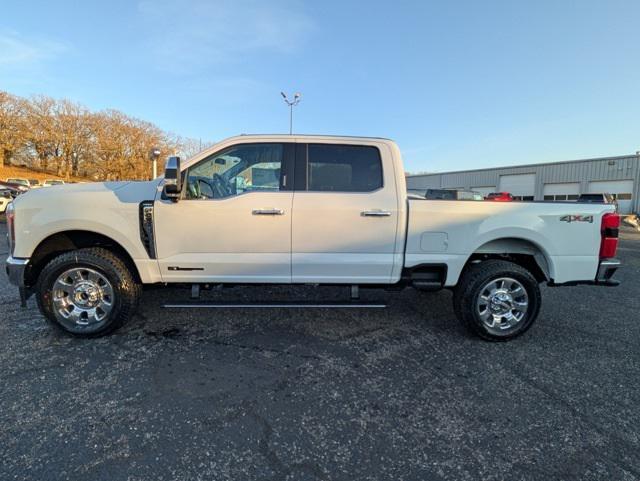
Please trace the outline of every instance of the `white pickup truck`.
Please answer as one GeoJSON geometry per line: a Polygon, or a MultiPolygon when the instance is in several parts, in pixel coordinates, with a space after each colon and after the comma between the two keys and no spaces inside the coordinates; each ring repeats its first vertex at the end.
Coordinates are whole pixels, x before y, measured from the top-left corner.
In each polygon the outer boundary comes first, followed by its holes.
{"type": "Polygon", "coordinates": [[[541,305],[540,282],[552,285],[618,285],[612,277],[619,265],[616,255],[619,219],[610,204],[452,201],[419,199],[407,194],[400,151],[394,142],[385,139],[323,136],[256,135],[228,138],[181,165],[178,157],[169,158],[164,177],[147,182],[111,182],[61,186],[55,189],[40,189],[18,197],[7,211],[10,251],[6,266],[9,279],[20,288],[22,303],[35,292],[40,310],[52,324],[73,335],[92,337],[109,333],[133,316],[143,284],[187,284],[196,293],[200,286],[244,284],[280,284],[347,285],[356,293],[359,286],[392,288],[413,287],[419,290],[452,289],[455,315],[472,332],[488,340],[508,340],[526,331],[537,317],[541,305]]]}

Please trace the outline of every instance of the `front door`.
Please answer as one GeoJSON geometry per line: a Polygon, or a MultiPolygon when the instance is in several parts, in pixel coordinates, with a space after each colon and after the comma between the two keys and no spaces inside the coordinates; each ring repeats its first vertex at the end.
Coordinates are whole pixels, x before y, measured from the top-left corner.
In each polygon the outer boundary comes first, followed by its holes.
{"type": "Polygon", "coordinates": [[[216,153],[188,167],[184,178],[182,198],[176,203],[158,198],[154,208],[157,255],[163,281],[174,282],[287,283],[291,281],[291,227],[293,194],[288,184],[293,175],[287,175],[292,165],[294,144],[272,143],[248,143],[233,146],[216,153]]]}

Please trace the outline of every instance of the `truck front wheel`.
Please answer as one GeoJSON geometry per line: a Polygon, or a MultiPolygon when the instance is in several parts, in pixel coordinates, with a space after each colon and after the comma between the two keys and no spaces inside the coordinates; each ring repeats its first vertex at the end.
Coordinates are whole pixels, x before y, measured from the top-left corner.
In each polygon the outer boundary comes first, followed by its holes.
{"type": "Polygon", "coordinates": [[[39,275],[36,290],[38,306],[43,315],[55,326],[72,335],[82,337],[97,337],[111,332],[129,320],[137,306],[141,288],[123,260],[109,250],[102,248],[84,248],[58,255],[47,264],[39,275]]]}
{"type": "Polygon", "coordinates": [[[464,326],[472,333],[484,339],[494,341],[506,341],[522,334],[529,329],[539,314],[541,298],[538,282],[530,272],[517,264],[502,260],[490,259],[469,266],[463,273],[454,291],[453,301],[455,313],[464,326]]]}

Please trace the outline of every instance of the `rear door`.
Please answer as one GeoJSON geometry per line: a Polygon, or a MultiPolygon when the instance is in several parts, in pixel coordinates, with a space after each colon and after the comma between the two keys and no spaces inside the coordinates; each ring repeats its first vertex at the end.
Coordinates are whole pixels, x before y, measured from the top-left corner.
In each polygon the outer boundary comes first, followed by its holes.
{"type": "Polygon", "coordinates": [[[401,263],[401,257],[396,248],[396,238],[398,226],[398,201],[391,154],[385,146],[330,143],[308,143],[296,145],[295,189],[293,201],[292,240],[292,281],[299,283],[386,283],[390,281],[394,264],[401,263]]]}

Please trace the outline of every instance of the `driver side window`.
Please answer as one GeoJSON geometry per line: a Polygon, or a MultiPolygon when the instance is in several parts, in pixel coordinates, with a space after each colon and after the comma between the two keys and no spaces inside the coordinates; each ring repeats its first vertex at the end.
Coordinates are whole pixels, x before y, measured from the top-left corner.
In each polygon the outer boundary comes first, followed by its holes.
{"type": "Polygon", "coordinates": [[[186,199],[220,199],[256,191],[280,191],[280,181],[283,158],[283,144],[271,143],[262,144],[243,144],[231,147],[215,154],[201,161],[188,169],[186,199]]]}

